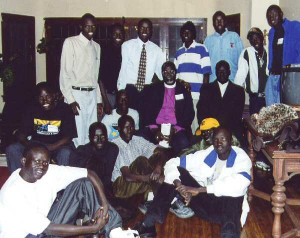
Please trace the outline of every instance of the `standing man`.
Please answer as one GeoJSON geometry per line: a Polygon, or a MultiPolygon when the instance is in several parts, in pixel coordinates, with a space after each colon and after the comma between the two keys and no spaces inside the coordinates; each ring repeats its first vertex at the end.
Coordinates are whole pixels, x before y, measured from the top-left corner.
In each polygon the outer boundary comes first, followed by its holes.
{"type": "MultiPolygon", "coordinates": [[[[200,89],[203,83],[209,83],[209,74],[211,73],[210,60],[209,56],[208,51],[204,45],[196,42],[196,30],[195,26],[191,21],[187,21],[181,28],[180,33],[183,44],[184,45],[177,50],[174,63],[175,63],[177,71],[177,78],[189,83],[191,87],[191,91],[193,100],[194,109],[196,112],[196,106],[199,99],[200,89]]],[[[198,127],[197,119],[195,116],[192,123],[192,132],[194,133],[198,127]]]]}
{"type": "Polygon", "coordinates": [[[208,50],[210,55],[212,70],[212,74],[210,77],[210,82],[216,81],[216,73],[215,69],[216,65],[220,60],[224,60],[228,62],[230,66],[231,72],[229,79],[233,82],[238,68],[238,60],[241,53],[244,47],[241,39],[237,33],[230,31],[226,30],[226,18],[225,14],[221,11],[217,11],[213,16],[213,25],[216,32],[213,34],[207,37],[204,43],[208,50]]]}
{"type": "Polygon", "coordinates": [[[300,64],[300,23],[297,21],[289,21],[287,18],[283,19],[283,13],[279,6],[275,5],[271,5],[267,10],[266,16],[268,21],[268,24],[272,27],[269,32],[269,64],[268,66],[270,73],[266,86],[266,104],[267,106],[271,105],[275,103],[280,103],[280,77],[283,67],[293,64],[300,64]]]}
{"type": "Polygon", "coordinates": [[[102,48],[101,60],[100,67],[99,78],[100,78],[99,82],[104,105],[104,112],[107,114],[111,114],[116,105],[117,83],[122,61],[121,47],[125,39],[125,34],[123,26],[118,23],[116,23],[111,26],[110,31],[110,40],[107,46],[102,48]]]}
{"type": "Polygon", "coordinates": [[[65,40],[62,51],[61,59],[60,82],[60,88],[64,97],[66,102],[71,105],[72,110],[75,116],[78,137],[73,140],[76,147],[80,145],[83,145],[89,142],[88,131],[90,124],[97,121],[97,110],[100,117],[103,113],[102,100],[98,80],[100,61],[100,48],[99,44],[92,40],[94,34],[96,29],[95,21],[95,17],[88,13],[82,16],[80,28],[82,32],[77,36],[70,37],[65,40]]]}
{"type": "Polygon", "coordinates": [[[152,34],[153,27],[152,22],[148,19],[141,19],[138,24],[138,38],[127,41],[122,45],[122,63],[117,86],[119,90],[124,89],[127,91],[129,98],[129,107],[134,109],[138,109],[138,105],[140,94],[144,87],[144,85],[148,85],[151,84],[155,74],[161,81],[162,77],[161,72],[161,67],[165,59],[162,50],[157,45],[150,41],[152,34]]]}
{"type": "Polygon", "coordinates": [[[249,105],[250,115],[257,113],[261,110],[260,109],[266,105],[265,100],[265,88],[268,77],[267,61],[268,57],[263,45],[263,32],[258,28],[254,27],[249,30],[247,37],[251,45],[251,46],[243,50],[241,54],[239,59],[238,70],[235,79],[235,84],[239,85],[244,87],[246,91],[249,95],[249,105]]]}

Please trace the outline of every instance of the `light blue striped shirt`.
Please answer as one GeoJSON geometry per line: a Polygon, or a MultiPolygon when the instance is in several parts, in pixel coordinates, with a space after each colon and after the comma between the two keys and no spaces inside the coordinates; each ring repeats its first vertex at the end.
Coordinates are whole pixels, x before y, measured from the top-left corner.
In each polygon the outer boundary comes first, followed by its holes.
{"type": "Polygon", "coordinates": [[[207,73],[211,73],[211,66],[210,59],[208,51],[204,45],[193,41],[193,42],[188,49],[184,45],[177,50],[174,62],[176,66],[177,70],[177,78],[185,81],[191,84],[192,94],[193,99],[199,99],[200,89],[203,83],[203,75],[207,73]]]}
{"type": "Polygon", "coordinates": [[[210,83],[216,80],[216,74],[215,69],[216,65],[219,61],[224,60],[228,62],[230,66],[231,73],[229,78],[233,83],[238,67],[238,62],[241,52],[244,48],[242,41],[238,34],[235,32],[230,31],[226,30],[222,35],[216,32],[214,34],[210,35],[206,38],[204,43],[208,50],[210,56],[212,69],[212,73],[210,77],[210,83]]]}

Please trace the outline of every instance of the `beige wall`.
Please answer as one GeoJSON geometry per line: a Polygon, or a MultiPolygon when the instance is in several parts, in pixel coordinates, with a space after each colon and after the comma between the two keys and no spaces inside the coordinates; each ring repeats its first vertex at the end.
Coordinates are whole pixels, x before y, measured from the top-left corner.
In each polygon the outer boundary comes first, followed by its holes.
{"type": "Polygon", "coordinates": [[[300,21],[300,16],[299,12],[300,6],[300,1],[298,0],[280,0],[280,4],[279,4],[284,14],[284,17],[288,18],[290,20],[296,20],[300,21]]]}
{"type": "MultiPolygon", "coordinates": [[[[241,13],[241,36],[245,46],[249,46],[246,37],[247,33],[251,26],[255,25],[264,27],[266,21],[264,16],[266,8],[271,4],[279,1],[273,0],[196,0],[153,0],[149,1],[141,0],[89,0],[86,4],[81,0],[0,0],[0,11],[6,13],[10,13],[35,16],[36,22],[36,45],[42,37],[44,21],[43,17],[79,17],[88,11],[98,17],[150,17],[195,18],[207,18],[208,22],[207,33],[210,34],[214,32],[211,18],[215,11],[222,10],[226,14],[230,14],[241,13]],[[257,15],[264,15],[262,17],[257,15]]],[[[46,71],[45,54],[40,55],[36,53],[37,82],[46,80],[46,71]]],[[[3,103],[0,98],[0,111],[2,111],[3,103]]],[[[2,94],[1,85],[0,83],[0,94],[2,94]]],[[[2,48],[0,43],[0,50],[2,48]]]]}

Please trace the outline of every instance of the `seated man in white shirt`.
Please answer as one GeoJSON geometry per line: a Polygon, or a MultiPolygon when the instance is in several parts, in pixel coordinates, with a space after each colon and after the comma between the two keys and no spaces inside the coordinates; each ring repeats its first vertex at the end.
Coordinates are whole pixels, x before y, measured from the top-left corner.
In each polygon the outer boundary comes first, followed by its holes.
{"type": "Polygon", "coordinates": [[[120,136],[112,141],[114,143],[119,147],[119,151],[112,175],[113,188],[113,192],[116,197],[123,198],[128,198],[136,194],[146,194],[156,189],[159,183],[163,182],[162,169],[167,159],[167,156],[164,150],[159,148],[152,143],[139,136],[134,136],[134,120],[128,115],[123,115],[118,121],[118,125],[120,136]]]}
{"type": "Polygon", "coordinates": [[[139,231],[140,236],[147,237],[156,237],[155,222],[163,223],[167,215],[171,203],[173,199],[178,193],[185,198],[186,204],[190,206],[197,216],[208,221],[216,222],[221,225],[221,232],[220,237],[225,238],[240,238],[240,233],[241,225],[244,225],[249,209],[246,193],[251,180],[251,161],[247,154],[241,149],[231,145],[232,136],[231,132],[223,127],[219,127],[214,130],[213,139],[213,145],[208,148],[189,155],[172,159],[167,162],[164,168],[165,172],[165,183],[162,184],[147,212],[144,221],[138,224],[134,229],[139,231]]]}
{"type": "Polygon", "coordinates": [[[132,117],[134,119],[135,123],[135,130],[139,130],[139,114],[136,110],[129,108],[127,91],[123,90],[119,90],[116,96],[116,109],[112,110],[112,114],[106,114],[102,120],[102,122],[106,127],[108,136],[108,140],[111,141],[115,138],[119,136],[118,125],[118,119],[123,115],[128,115],[132,117]]]}
{"type": "Polygon", "coordinates": [[[85,169],[53,165],[49,165],[50,159],[50,154],[48,150],[44,145],[37,143],[31,143],[26,146],[21,160],[23,167],[13,172],[0,191],[0,237],[29,238],[51,236],[59,237],[85,235],[91,235],[94,237],[98,237],[99,232],[105,232],[105,237],[108,238],[111,230],[122,225],[120,216],[108,203],[105,196],[102,183],[95,173],[85,169]],[[89,226],[78,226],[74,225],[79,213],[86,214],[90,220],[89,226]],[[61,191],[58,196],[56,194],[61,191]]]}

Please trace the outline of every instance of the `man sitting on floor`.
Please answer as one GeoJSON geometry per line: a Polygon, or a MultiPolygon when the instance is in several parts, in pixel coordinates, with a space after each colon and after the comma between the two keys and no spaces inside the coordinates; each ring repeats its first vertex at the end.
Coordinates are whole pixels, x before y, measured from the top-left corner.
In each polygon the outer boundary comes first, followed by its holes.
{"type": "Polygon", "coordinates": [[[119,147],[119,152],[112,175],[113,191],[115,196],[121,198],[128,198],[136,194],[140,194],[144,193],[146,195],[157,188],[159,182],[162,182],[163,178],[162,173],[162,169],[167,159],[166,153],[153,144],[143,138],[138,136],[134,136],[134,120],[129,115],[123,115],[118,121],[118,125],[120,136],[112,141],[114,143],[119,147]]]}
{"type": "Polygon", "coordinates": [[[56,162],[59,165],[69,165],[69,158],[73,146],[72,139],[77,137],[75,119],[70,107],[70,106],[63,102],[55,100],[55,93],[51,86],[45,82],[37,84],[35,91],[35,102],[31,105],[29,107],[24,116],[20,129],[17,133],[18,142],[8,146],[6,151],[8,167],[11,173],[17,169],[22,167],[21,160],[24,148],[29,143],[28,136],[32,136],[31,141],[35,141],[44,144],[50,152],[51,156],[56,162]]]}
{"type": "Polygon", "coordinates": [[[139,130],[139,115],[137,111],[133,109],[129,108],[127,91],[123,90],[121,90],[117,92],[116,99],[116,109],[112,110],[112,114],[108,115],[106,114],[102,120],[102,122],[106,127],[108,135],[108,138],[110,141],[119,136],[118,128],[118,119],[123,115],[128,115],[130,116],[134,119],[135,123],[135,130],[139,130]]]}
{"type": "Polygon", "coordinates": [[[203,219],[221,224],[221,237],[240,238],[240,233],[241,225],[244,225],[249,209],[246,193],[251,180],[251,161],[247,154],[241,149],[231,145],[231,140],[232,136],[231,132],[223,127],[220,127],[214,130],[213,139],[213,145],[207,149],[185,156],[172,159],[167,162],[165,166],[165,182],[160,187],[152,203],[148,209],[146,216],[143,222],[136,225],[135,230],[138,230],[140,235],[146,237],[156,237],[155,222],[163,223],[167,215],[172,200],[178,193],[185,198],[185,203],[192,208],[196,215],[203,219]]]}
{"type": "Polygon", "coordinates": [[[163,64],[162,69],[163,81],[145,87],[141,95],[140,110],[140,122],[141,126],[140,131],[140,135],[153,143],[157,143],[163,140],[168,141],[176,156],[183,149],[190,145],[190,137],[192,136],[191,125],[195,115],[191,93],[180,83],[176,83],[176,68],[174,63],[168,61],[163,64]],[[171,124],[171,131],[170,136],[164,136],[161,131],[162,124],[171,124]]]}
{"type": "Polygon", "coordinates": [[[127,220],[135,215],[136,211],[135,207],[131,206],[129,202],[121,199],[115,198],[112,191],[112,181],[111,183],[112,174],[117,157],[119,153],[119,147],[113,143],[108,141],[107,136],[107,132],[106,128],[104,124],[99,122],[94,122],[89,128],[89,135],[90,141],[88,144],[79,146],[71,155],[70,161],[70,165],[76,167],[87,168],[94,171],[99,177],[103,183],[107,198],[112,206],[118,211],[122,218],[127,220]]]}
{"type": "Polygon", "coordinates": [[[0,237],[27,238],[50,236],[60,237],[90,234],[97,234],[93,237],[96,237],[100,230],[105,232],[105,237],[108,238],[110,231],[114,228],[121,226],[121,220],[118,214],[108,203],[105,196],[102,183],[95,173],[85,169],[53,165],[49,165],[50,161],[50,152],[44,145],[32,142],[25,147],[23,156],[21,160],[23,167],[15,171],[9,178],[3,186],[0,192],[0,237]],[[76,226],[75,224],[78,214],[82,212],[89,217],[91,224],[88,226],[76,226]],[[57,193],[65,188],[59,197],[57,193]]]}

